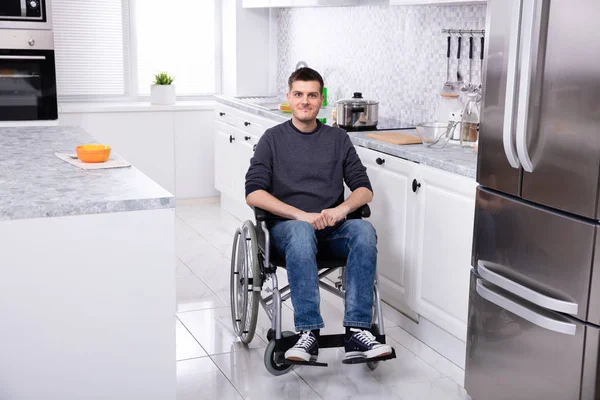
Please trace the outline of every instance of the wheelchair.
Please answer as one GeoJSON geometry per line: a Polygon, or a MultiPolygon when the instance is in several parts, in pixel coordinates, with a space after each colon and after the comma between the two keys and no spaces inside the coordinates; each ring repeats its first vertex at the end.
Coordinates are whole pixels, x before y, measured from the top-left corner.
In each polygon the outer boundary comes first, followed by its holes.
{"type": "MultiPolygon", "coordinates": [[[[284,353],[295,344],[299,337],[295,332],[281,331],[282,302],[291,297],[289,285],[279,289],[276,271],[278,267],[285,268],[285,260],[280,257],[277,251],[271,251],[267,222],[285,219],[258,208],[254,208],[256,224],[248,220],[235,232],[233,243],[231,259],[230,292],[231,316],[235,333],[244,344],[249,344],[254,338],[260,304],[271,321],[271,327],[266,335],[268,343],[264,356],[264,365],[272,375],[282,375],[290,371],[294,365],[328,366],[314,361],[304,362],[285,360],[284,353]],[[265,290],[268,294],[263,298],[262,293],[263,284],[268,280],[272,281],[272,287],[265,290]]],[[[317,256],[319,287],[344,299],[344,273],[345,259],[322,259],[317,256]],[[337,270],[341,270],[339,280],[332,285],[321,280],[337,270]]],[[[381,302],[376,275],[374,286],[374,299],[372,333],[380,343],[386,344],[381,302]]],[[[344,347],[344,334],[320,335],[319,348],[344,347]]],[[[393,348],[391,355],[370,359],[358,358],[343,360],[345,364],[365,363],[370,370],[374,370],[380,362],[397,357],[393,348]]],[[[347,219],[369,218],[371,209],[366,205],[347,215],[347,219]]]]}

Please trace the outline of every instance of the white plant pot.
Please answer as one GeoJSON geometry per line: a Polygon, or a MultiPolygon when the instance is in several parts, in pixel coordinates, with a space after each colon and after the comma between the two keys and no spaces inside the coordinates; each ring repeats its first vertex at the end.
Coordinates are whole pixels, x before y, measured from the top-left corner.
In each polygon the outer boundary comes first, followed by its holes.
{"type": "Polygon", "coordinates": [[[176,100],[176,94],[175,85],[151,85],[151,103],[158,105],[166,105],[175,104],[176,100]]]}

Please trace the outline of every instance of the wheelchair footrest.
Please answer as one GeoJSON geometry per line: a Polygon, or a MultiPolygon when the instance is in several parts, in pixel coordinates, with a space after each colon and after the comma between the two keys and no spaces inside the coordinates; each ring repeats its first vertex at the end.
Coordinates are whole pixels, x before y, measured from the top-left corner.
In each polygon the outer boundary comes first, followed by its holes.
{"type": "Polygon", "coordinates": [[[345,359],[341,362],[344,364],[355,364],[371,362],[386,361],[391,359],[396,358],[395,348],[394,350],[392,347],[392,352],[391,354],[379,357],[371,358],[357,357],[346,359],[345,359]]]}
{"type": "Polygon", "coordinates": [[[311,361],[307,362],[301,361],[287,360],[287,358],[284,362],[285,365],[294,365],[313,366],[326,367],[329,365],[326,363],[322,363],[315,361],[311,361]]]}

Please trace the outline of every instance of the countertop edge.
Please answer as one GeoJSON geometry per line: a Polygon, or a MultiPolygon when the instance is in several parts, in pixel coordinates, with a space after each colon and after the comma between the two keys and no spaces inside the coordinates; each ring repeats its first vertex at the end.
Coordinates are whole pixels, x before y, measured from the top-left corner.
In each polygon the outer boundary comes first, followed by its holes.
{"type": "Polygon", "coordinates": [[[77,204],[69,203],[62,205],[53,205],[50,209],[42,208],[33,209],[30,207],[16,207],[6,210],[4,214],[0,214],[0,222],[7,221],[53,218],[60,217],[70,217],[100,214],[110,214],[124,212],[147,211],[165,209],[174,209],[176,201],[174,196],[156,198],[109,201],[102,201],[93,203],[77,204]]]}

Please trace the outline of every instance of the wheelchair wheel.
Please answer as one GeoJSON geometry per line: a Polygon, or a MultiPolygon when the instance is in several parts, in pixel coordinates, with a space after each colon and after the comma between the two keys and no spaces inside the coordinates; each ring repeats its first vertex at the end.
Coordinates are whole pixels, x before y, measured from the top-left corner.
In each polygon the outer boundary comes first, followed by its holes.
{"type": "Polygon", "coordinates": [[[233,243],[231,261],[230,296],[232,323],[236,334],[244,344],[250,343],[254,336],[257,322],[260,291],[262,285],[260,268],[258,258],[258,247],[255,228],[251,221],[246,221],[241,228],[236,230],[233,243]]]}
{"type": "MultiPolygon", "coordinates": [[[[281,364],[277,363],[275,359],[275,339],[270,340],[264,354],[264,363],[267,371],[273,375],[277,376],[282,375],[288,373],[292,369],[293,365],[289,365],[281,364]]],[[[293,332],[287,331],[282,332],[282,337],[289,337],[295,335],[293,332]]]]}

